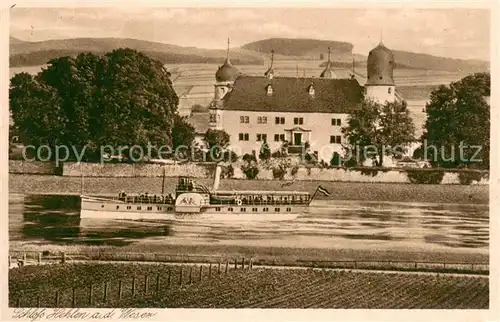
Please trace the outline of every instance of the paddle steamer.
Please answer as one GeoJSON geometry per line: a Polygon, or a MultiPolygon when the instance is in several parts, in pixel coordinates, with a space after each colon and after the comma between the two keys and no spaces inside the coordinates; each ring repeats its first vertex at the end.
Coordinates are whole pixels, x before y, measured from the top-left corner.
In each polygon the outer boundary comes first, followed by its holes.
{"type": "Polygon", "coordinates": [[[134,220],[148,219],[169,220],[202,219],[229,220],[264,220],[268,221],[291,220],[308,211],[309,206],[318,190],[324,194],[328,194],[327,190],[319,186],[311,197],[310,192],[292,191],[224,191],[218,190],[220,179],[220,167],[217,167],[213,189],[211,190],[189,177],[180,177],[176,186],[174,195],[150,195],[146,194],[134,195],[127,195],[122,192],[116,197],[101,197],[86,195],[81,195],[81,218],[125,219],[134,220]]]}

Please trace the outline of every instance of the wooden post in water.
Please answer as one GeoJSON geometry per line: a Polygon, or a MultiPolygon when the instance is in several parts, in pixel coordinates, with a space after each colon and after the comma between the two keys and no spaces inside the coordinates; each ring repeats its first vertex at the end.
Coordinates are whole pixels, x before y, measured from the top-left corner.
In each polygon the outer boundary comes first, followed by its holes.
{"type": "Polygon", "coordinates": [[[229,260],[226,260],[225,273],[226,275],[228,271],[229,261],[229,260]]]}
{"type": "Polygon", "coordinates": [[[171,269],[169,269],[168,274],[168,286],[170,289],[171,283],[171,269]]]}
{"type": "Polygon", "coordinates": [[[122,298],[122,291],[123,293],[122,286],[122,280],[119,280],[118,289],[118,299],[121,300],[122,298]]]}
{"type": "Polygon", "coordinates": [[[92,298],[93,288],[92,283],[89,287],[88,301],[90,308],[92,305],[92,298]]]}
{"type": "Polygon", "coordinates": [[[42,264],[42,253],[40,253],[42,252],[38,253],[38,263],[39,265],[42,264]]]}
{"type": "Polygon", "coordinates": [[[252,256],[249,261],[249,267],[248,267],[250,271],[253,267],[253,261],[252,256]]]}
{"type": "Polygon", "coordinates": [[[219,261],[218,266],[218,271],[217,272],[219,276],[221,272],[221,264],[219,261]]]}
{"type": "Polygon", "coordinates": [[[211,278],[212,268],[212,263],[209,264],[209,269],[208,278],[210,279],[211,278]]]}
{"type": "Polygon", "coordinates": [[[245,259],[243,256],[242,261],[242,266],[241,267],[243,271],[245,267],[245,259]]]}
{"type": "Polygon", "coordinates": [[[235,271],[237,268],[237,258],[235,258],[234,267],[235,271]]]}
{"type": "Polygon", "coordinates": [[[66,255],[64,251],[62,252],[61,263],[64,264],[65,264],[66,260],[66,255]]]}
{"type": "Polygon", "coordinates": [[[201,284],[202,280],[203,268],[203,265],[200,265],[199,276],[199,281],[201,284]]]}

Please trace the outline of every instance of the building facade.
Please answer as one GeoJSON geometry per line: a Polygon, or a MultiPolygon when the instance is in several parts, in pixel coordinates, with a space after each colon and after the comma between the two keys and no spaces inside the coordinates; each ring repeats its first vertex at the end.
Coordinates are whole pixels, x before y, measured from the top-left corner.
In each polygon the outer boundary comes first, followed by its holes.
{"type": "Polygon", "coordinates": [[[209,108],[209,128],[227,131],[230,136],[230,148],[240,156],[248,153],[258,155],[263,143],[267,143],[273,152],[281,148],[285,143],[290,154],[303,152],[307,147],[321,159],[327,161],[331,159],[334,152],[343,155],[342,145],[345,139],[340,129],[346,125],[350,112],[359,106],[364,97],[382,103],[398,99],[393,77],[394,59],[392,52],[381,43],[369,53],[367,65],[368,78],[364,87],[359,84],[356,78],[338,79],[332,69],[329,55],[325,69],[318,78],[304,77],[280,77],[275,74],[272,54],[270,68],[261,76],[252,76],[244,75],[229,61],[229,53],[223,65],[217,69],[214,99],[209,108]]]}

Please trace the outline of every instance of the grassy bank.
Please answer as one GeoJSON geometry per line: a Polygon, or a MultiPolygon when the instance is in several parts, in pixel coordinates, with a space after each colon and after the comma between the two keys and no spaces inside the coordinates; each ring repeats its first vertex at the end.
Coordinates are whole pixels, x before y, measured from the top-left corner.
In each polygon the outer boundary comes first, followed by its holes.
{"type": "MultiPolygon", "coordinates": [[[[316,196],[318,199],[380,201],[436,203],[485,204],[489,204],[489,185],[473,185],[469,186],[457,185],[431,185],[384,183],[335,182],[303,181],[297,182],[282,188],[283,181],[267,180],[242,180],[230,179],[221,181],[220,190],[300,190],[313,192],[320,184],[331,192],[331,197],[316,196]]],[[[24,194],[79,194],[82,190],[81,179],[76,177],[9,174],[9,192],[24,194]]],[[[116,194],[123,190],[129,193],[148,192],[152,194],[159,194],[162,190],[162,178],[84,178],[84,192],[90,194],[116,194]]],[[[173,191],[177,178],[165,178],[165,192],[173,191]]],[[[213,181],[209,179],[199,179],[198,181],[209,186],[213,181]]]]}
{"type": "Polygon", "coordinates": [[[430,308],[438,309],[461,308],[488,308],[489,298],[488,279],[483,277],[468,277],[437,275],[356,272],[350,271],[326,271],[295,269],[248,269],[219,267],[211,269],[199,266],[186,267],[162,265],[106,264],[77,264],[69,265],[34,266],[11,270],[9,274],[9,306],[20,307],[132,307],[231,308],[430,308]]]}
{"type": "MultiPolygon", "coordinates": [[[[390,261],[397,262],[408,262],[408,268],[412,268],[417,261],[420,268],[439,268],[440,264],[423,264],[427,262],[438,263],[451,263],[469,265],[473,263],[489,263],[489,258],[488,254],[477,252],[461,252],[455,249],[439,251],[424,251],[404,249],[396,250],[392,249],[380,250],[371,249],[325,248],[317,248],[311,247],[305,248],[285,247],[223,245],[210,245],[206,244],[194,245],[185,245],[161,243],[136,243],[120,247],[111,246],[63,245],[50,245],[28,244],[24,242],[11,241],[9,245],[14,258],[22,258],[23,252],[27,252],[28,260],[37,260],[39,251],[58,256],[64,251],[71,257],[95,260],[148,261],[192,262],[210,262],[214,263],[252,258],[254,263],[264,265],[299,266],[353,267],[352,261],[361,261],[372,262],[363,265],[376,265],[380,268],[384,268],[390,261]]],[[[488,269],[479,264],[476,269],[488,269]]],[[[458,264],[457,269],[462,269],[458,264]]]]}

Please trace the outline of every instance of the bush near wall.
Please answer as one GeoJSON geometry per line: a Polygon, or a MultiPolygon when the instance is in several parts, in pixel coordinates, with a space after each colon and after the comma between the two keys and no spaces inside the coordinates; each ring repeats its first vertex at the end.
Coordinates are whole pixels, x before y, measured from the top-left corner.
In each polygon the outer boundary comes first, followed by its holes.
{"type": "Polygon", "coordinates": [[[405,169],[406,175],[407,173],[408,178],[411,183],[422,184],[439,184],[442,182],[445,172],[443,169],[435,169],[429,170],[425,169],[405,169]]]}

